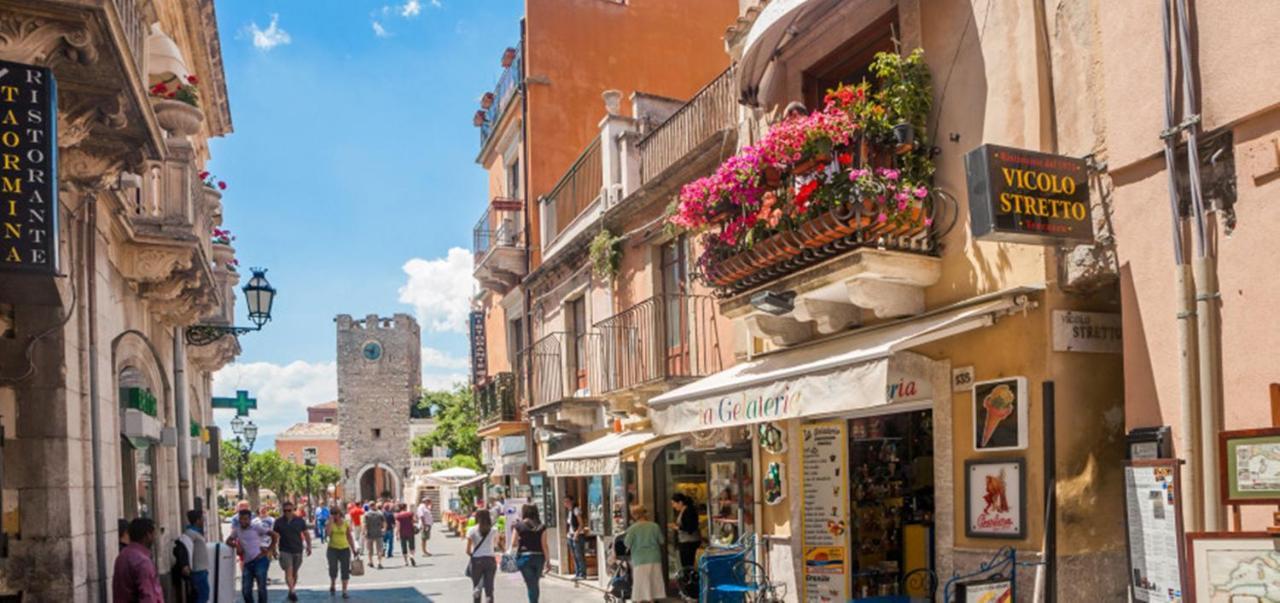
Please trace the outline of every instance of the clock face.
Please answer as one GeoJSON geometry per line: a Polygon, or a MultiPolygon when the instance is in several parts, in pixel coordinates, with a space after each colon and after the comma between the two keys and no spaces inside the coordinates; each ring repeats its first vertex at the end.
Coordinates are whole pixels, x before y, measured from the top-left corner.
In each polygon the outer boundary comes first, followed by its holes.
{"type": "Polygon", "coordinates": [[[382,352],[382,348],[380,344],[376,342],[368,342],[363,348],[362,352],[365,359],[371,361],[375,361],[381,358],[382,352]]]}

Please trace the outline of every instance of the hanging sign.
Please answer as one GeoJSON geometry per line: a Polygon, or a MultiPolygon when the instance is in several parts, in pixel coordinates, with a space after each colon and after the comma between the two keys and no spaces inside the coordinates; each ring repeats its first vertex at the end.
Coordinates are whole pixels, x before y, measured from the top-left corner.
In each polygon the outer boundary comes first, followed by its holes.
{"type": "Polygon", "coordinates": [[[0,272],[52,275],[58,274],[57,242],[56,107],[56,87],[52,71],[48,68],[0,61],[0,272]]]}
{"type": "Polygon", "coordinates": [[[1082,312],[1059,310],[1054,310],[1052,314],[1053,322],[1053,350],[1059,352],[1122,353],[1122,336],[1121,315],[1116,313],[1082,312]]]}
{"type": "Polygon", "coordinates": [[[1181,603],[1185,586],[1183,582],[1184,560],[1179,460],[1171,459],[1134,461],[1127,463],[1124,469],[1127,519],[1126,527],[1132,600],[1147,603],[1181,603]]]}
{"type": "Polygon", "coordinates": [[[804,602],[848,601],[849,560],[848,555],[849,506],[847,459],[848,444],[847,423],[842,420],[802,425],[802,503],[804,511],[802,533],[803,579],[804,602]]]}
{"type": "Polygon", "coordinates": [[[469,316],[471,353],[472,383],[476,385],[483,383],[487,376],[487,354],[484,312],[480,311],[472,311],[469,316]]]}
{"type": "Polygon", "coordinates": [[[1069,241],[1092,242],[1094,238],[1088,184],[1088,172],[1085,160],[987,144],[970,151],[965,158],[972,232],[976,239],[1031,244],[1051,244],[1069,241]]]}

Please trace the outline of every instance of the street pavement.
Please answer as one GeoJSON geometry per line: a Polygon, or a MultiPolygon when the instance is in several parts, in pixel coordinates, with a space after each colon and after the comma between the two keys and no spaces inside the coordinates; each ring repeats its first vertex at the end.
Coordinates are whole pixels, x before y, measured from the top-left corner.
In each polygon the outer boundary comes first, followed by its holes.
{"type": "MultiPolygon", "coordinates": [[[[416,556],[417,566],[406,567],[401,556],[383,562],[384,569],[370,568],[367,557],[365,576],[352,577],[349,587],[352,602],[429,603],[468,603],[472,600],[470,580],[463,575],[467,559],[462,538],[434,533],[430,543],[432,557],[416,556]]],[[[297,592],[302,602],[341,602],[339,582],[337,595],[331,596],[328,591],[329,585],[324,545],[314,540],[315,547],[311,556],[306,558],[301,569],[297,592]]],[[[600,591],[547,575],[541,582],[541,600],[550,603],[600,602],[605,598],[600,591]]],[[[496,603],[519,603],[527,600],[524,584],[519,574],[504,574],[500,572],[496,576],[495,599],[496,603]]],[[[284,601],[287,592],[278,563],[273,562],[270,574],[270,598],[271,602],[284,601]]]]}

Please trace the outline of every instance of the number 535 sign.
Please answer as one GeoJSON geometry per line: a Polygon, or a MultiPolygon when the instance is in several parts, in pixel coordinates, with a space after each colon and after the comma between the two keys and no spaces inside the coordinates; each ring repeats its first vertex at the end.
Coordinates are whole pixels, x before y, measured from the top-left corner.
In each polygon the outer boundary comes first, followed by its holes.
{"type": "Polygon", "coordinates": [[[972,390],[975,379],[973,365],[953,369],[952,374],[952,390],[958,392],[972,390]]]}

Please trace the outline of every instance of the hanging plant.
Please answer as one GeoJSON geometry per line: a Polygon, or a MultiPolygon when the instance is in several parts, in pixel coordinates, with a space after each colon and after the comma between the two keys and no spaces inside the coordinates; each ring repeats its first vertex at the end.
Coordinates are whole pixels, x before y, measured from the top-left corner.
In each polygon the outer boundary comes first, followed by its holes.
{"type": "Polygon", "coordinates": [[[594,274],[598,277],[612,282],[619,273],[621,260],[621,246],[622,238],[605,229],[600,231],[590,243],[589,252],[594,274]]]}

